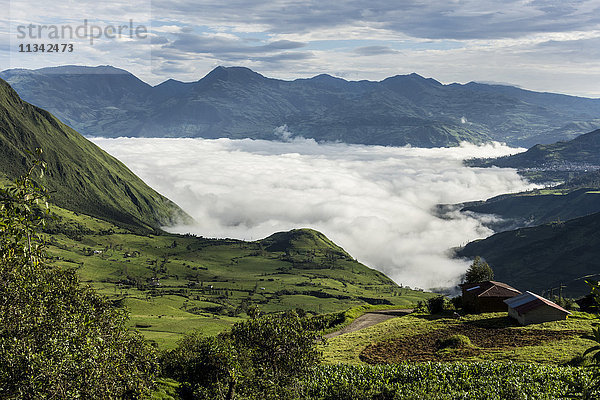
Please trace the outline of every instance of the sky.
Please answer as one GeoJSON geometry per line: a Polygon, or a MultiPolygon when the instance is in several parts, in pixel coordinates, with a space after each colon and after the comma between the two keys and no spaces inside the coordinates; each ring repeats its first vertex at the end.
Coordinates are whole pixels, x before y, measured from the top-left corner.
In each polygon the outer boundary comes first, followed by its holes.
{"type": "Polygon", "coordinates": [[[314,141],[301,138],[290,139],[282,132],[282,141],[208,139],[154,139],[142,138],[94,139],[95,143],[122,161],[148,184],[178,204],[196,220],[197,224],[167,228],[178,233],[192,233],[208,237],[226,237],[247,240],[258,240],[276,232],[305,227],[319,230],[361,262],[385,273],[399,284],[426,289],[455,286],[471,262],[450,258],[449,249],[489,235],[493,232],[481,225],[483,221],[457,212],[450,213],[453,218],[439,218],[434,211],[436,205],[484,199],[498,194],[531,188],[514,170],[493,168],[478,169],[463,167],[461,160],[472,157],[508,155],[519,150],[496,144],[481,146],[465,144],[459,147],[430,149],[351,145],[335,143],[318,144],[314,141]]]}
{"type": "Polygon", "coordinates": [[[66,0],[59,2],[23,0],[0,0],[0,6],[5,11],[0,17],[0,68],[35,68],[68,64],[91,65],[111,65],[128,70],[153,86],[169,78],[185,81],[197,81],[217,66],[246,66],[268,77],[287,79],[303,78],[326,73],[349,80],[380,80],[393,75],[415,73],[436,79],[443,83],[478,81],[510,84],[533,90],[600,98],[600,0],[575,1],[567,0],[457,0],[441,1],[339,0],[333,1],[311,0],[305,1],[273,0],[266,2],[247,0],[210,1],[186,0],[120,0],[108,2],[66,0]],[[72,52],[19,52],[21,45],[73,44],[72,52]],[[68,30],[86,26],[89,34],[71,37],[68,30]],[[57,27],[61,34],[50,35],[51,26],[57,27]],[[118,36],[118,26],[127,26],[118,36]]]}

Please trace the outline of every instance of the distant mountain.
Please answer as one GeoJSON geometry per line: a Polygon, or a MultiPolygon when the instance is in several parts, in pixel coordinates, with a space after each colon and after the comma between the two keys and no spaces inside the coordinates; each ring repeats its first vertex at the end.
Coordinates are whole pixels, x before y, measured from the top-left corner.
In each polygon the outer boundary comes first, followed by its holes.
{"type": "Polygon", "coordinates": [[[489,167],[516,168],[524,176],[533,182],[564,181],[588,172],[600,169],[600,129],[579,136],[571,141],[562,141],[547,145],[537,145],[522,153],[498,158],[486,159],[474,159],[465,161],[466,165],[473,167],[489,167]]]}
{"type": "Polygon", "coordinates": [[[583,174],[560,185],[544,189],[536,189],[531,191],[513,194],[506,194],[494,197],[485,201],[465,203],[461,211],[495,215],[501,217],[501,221],[493,221],[487,224],[496,231],[507,230],[522,227],[538,225],[558,221],[564,221],[595,213],[600,212],[600,170],[583,174]]]}
{"type": "Polygon", "coordinates": [[[26,173],[32,157],[28,152],[40,148],[44,150],[43,157],[48,165],[48,171],[42,182],[51,192],[51,202],[67,209],[103,219],[129,228],[156,229],[162,226],[191,219],[173,203],[150,188],[120,162],[100,149],[78,133],[61,122],[47,111],[31,105],[20,99],[16,92],[4,81],[0,79],[0,175],[13,179],[26,173]]]}
{"type": "Polygon", "coordinates": [[[545,135],[562,138],[577,135],[600,121],[600,99],[590,99],[546,93],[538,93],[507,86],[474,83],[444,85],[433,79],[424,78],[416,74],[394,76],[379,82],[365,81],[348,81],[327,75],[289,81],[268,78],[246,68],[236,67],[218,67],[198,81],[186,83],[170,79],[152,88],[126,71],[110,67],[84,67],[68,66],[35,70],[8,70],[0,73],[19,93],[24,99],[49,110],[87,136],[204,137],[279,139],[276,128],[285,125],[294,135],[324,141],[382,145],[451,146],[467,140],[476,144],[494,139],[518,146],[533,140],[544,143],[545,135]]]}
{"type": "MultiPolygon", "coordinates": [[[[591,215],[563,222],[557,222],[529,228],[524,228],[496,234],[486,239],[469,243],[456,254],[460,257],[470,257],[481,256],[492,266],[496,279],[522,289],[541,293],[558,287],[562,284],[566,286],[563,293],[568,296],[579,296],[588,293],[589,289],[584,282],[585,276],[594,275],[593,279],[598,279],[600,252],[600,212],[591,215]]],[[[558,289],[553,292],[558,295],[558,289]]]]}

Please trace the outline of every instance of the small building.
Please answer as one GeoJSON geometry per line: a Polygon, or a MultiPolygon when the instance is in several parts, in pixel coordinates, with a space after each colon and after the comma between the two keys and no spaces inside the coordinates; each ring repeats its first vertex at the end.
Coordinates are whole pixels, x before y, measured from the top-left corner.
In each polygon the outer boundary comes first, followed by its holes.
{"type": "Polygon", "coordinates": [[[526,325],[561,320],[565,320],[571,313],[553,302],[529,291],[517,296],[504,301],[508,307],[509,316],[517,320],[521,325],[526,325]]]}
{"type": "Polygon", "coordinates": [[[469,283],[461,284],[463,309],[468,312],[480,313],[487,312],[500,312],[507,311],[507,306],[503,301],[521,294],[521,292],[505,283],[493,281],[485,281],[477,283],[469,283]]]}

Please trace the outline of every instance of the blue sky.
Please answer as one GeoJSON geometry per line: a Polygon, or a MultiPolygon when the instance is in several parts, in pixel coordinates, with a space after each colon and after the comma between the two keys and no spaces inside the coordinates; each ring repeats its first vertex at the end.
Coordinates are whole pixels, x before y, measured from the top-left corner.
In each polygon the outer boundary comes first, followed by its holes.
{"type": "Polygon", "coordinates": [[[0,0],[8,12],[0,16],[0,68],[34,68],[63,64],[110,65],[126,69],[153,85],[170,78],[186,81],[198,80],[217,65],[249,67],[269,77],[292,79],[326,73],[352,80],[379,80],[389,76],[414,72],[446,83],[476,81],[511,83],[525,88],[600,98],[600,0],[580,1],[477,0],[435,1],[395,1],[385,0],[328,2],[275,0],[264,2],[244,0],[220,1],[163,0],[159,1],[136,0],[105,3],[67,0],[59,3],[24,0],[0,0]],[[67,54],[18,53],[18,45],[40,43],[40,39],[18,38],[18,26],[34,25],[79,26],[85,21],[100,28],[125,24],[130,21],[149,30],[145,37],[97,38],[92,45],[87,39],[49,39],[44,42],[74,43],[74,52],[67,54]]]}

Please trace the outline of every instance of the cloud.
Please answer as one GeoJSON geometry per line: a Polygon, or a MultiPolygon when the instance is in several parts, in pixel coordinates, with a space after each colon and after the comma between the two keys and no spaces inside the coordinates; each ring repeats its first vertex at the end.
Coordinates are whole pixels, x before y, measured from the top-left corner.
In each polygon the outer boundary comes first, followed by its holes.
{"type": "Polygon", "coordinates": [[[353,51],[356,53],[363,56],[371,56],[385,54],[394,54],[399,52],[388,46],[377,46],[366,46],[357,48],[353,51]]]}
{"type": "Polygon", "coordinates": [[[329,28],[340,28],[370,26],[411,37],[431,39],[481,39],[518,37],[532,33],[567,31],[579,29],[594,29],[600,21],[600,5],[597,1],[563,2],[510,0],[499,3],[495,0],[437,1],[410,0],[399,2],[391,2],[387,0],[373,0],[367,3],[357,0],[326,2],[314,0],[299,2],[290,2],[286,0],[275,0],[268,3],[245,0],[226,2],[179,0],[153,2],[158,15],[177,15],[181,19],[191,20],[201,12],[204,20],[213,25],[237,26],[239,31],[245,25],[275,33],[290,33],[311,32],[329,28]]]}
{"type": "Polygon", "coordinates": [[[360,261],[389,275],[398,283],[427,288],[455,284],[468,265],[464,262],[449,259],[447,253],[450,248],[492,233],[476,219],[456,214],[456,219],[449,220],[436,217],[431,209],[438,203],[452,203],[481,199],[509,191],[522,190],[527,186],[513,170],[464,168],[460,161],[466,157],[505,155],[515,150],[498,145],[481,146],[467,145],[455,148],[433,149],[383,147],[336,144],[322,144],[297,138],[290,140],[291,133],[281,126],[281,135],[291,141],[286,143],[254,140],[156,139],[94,139],[95,143],[124,162],[150,185],[176,202],[198,221],[197,226],[182,226],[174,228],[177,232],[191,232],[201,235],[257,240],[278,231],[308,226],[323,232],[360,261]]]}
{"type": "Polygon", "coordinates": [[[175,33],[175,40],[164,46],[182,51],[196,53],[224,54],[239,53],[246,54],[278,52],[284,50],[296,49],[305,46],[305,43],[287,40],[281,40],[273,41],[260,45],[253,45],[254,40],[243,39],[227,34],[218,33],[214,34],[205,33],[201,34],[186,32],[175,33]]]}

